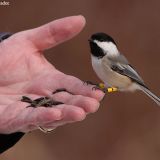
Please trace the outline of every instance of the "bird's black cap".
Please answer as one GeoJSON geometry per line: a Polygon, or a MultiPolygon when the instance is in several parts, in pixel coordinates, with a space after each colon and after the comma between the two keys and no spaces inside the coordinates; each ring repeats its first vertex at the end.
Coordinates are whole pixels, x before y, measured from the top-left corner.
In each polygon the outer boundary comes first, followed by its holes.
{"type": "Polygon", "coordinates": [[[100,33],[96,33],[91,36],[90,40],[93,40],[91,41],[96,40],[97,40],[101,42],[105,42],[105,41],[114,43],[116,46],[116,43],[113,38],[105,33],[101,32],[100,33]]]}

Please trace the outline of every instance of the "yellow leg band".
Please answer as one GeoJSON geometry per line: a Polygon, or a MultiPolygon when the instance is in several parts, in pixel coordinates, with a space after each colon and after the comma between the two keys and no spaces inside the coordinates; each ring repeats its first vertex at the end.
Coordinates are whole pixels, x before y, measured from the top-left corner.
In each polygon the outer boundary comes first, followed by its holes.
{"type": "Polygon", "coordinates": [[[107,88],[107,90],[109,93],[112,92],[118,91],[118,88],[114,87],[109,87],[111,88],[107,88]]]}
{"type": "Polygon", "coordinates": [[[105,84],[103,83],[99,83],[98,86],[100,89],[105,90],[109,93],[111,92],[115,92],[118,91],[118,88],[114,87],[105,88],[105,84]]]}
{"type": "Polygon", "coordinates": [[[105,87],[104,83],[100,83],[98,84],[101,89],[104,89],[105,87]]]}

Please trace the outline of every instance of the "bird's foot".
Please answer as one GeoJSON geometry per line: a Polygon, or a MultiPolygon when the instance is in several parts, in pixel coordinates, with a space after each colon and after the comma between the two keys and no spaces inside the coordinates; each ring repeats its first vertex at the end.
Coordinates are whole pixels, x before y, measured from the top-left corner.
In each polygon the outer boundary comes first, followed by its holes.
{"type": "Polygon", "coordinates": [[[107,89],[108,94],[109,93],[118,91],[118,88],[116,87],[110,87],[108,88],[107,89]]]}
{"type": "Polygon", "coordinates": [[[109,92],[108,93],[119,91],[118,90],[118,88],[116,87],[107,87],[109,88],[105,87],[105,85],[106,84],[102,83],[97,84],[90,81],[86,81],[83,83],[89,85],[93,85],[95,86],[91,89],[96,90],[100,90],[104,92],[105,93],[109,92]]]}
{"type": "Polygon", "coordinates": [[[89,85],[93,85],[97,86],[97,84],[93,82],[89,81],[84,81],[84,84],[89,85]]]}
{"type": "Polygon", "coordinates": [[[109,88],[105,87],[105,84],[104,83],[100,83],[98,84],[91,89],[96,89],[94,90],[98,89],[104,92],[105,93],[109,92],[108,93],[119,91],[118,90],[118,88],[114,87],[107,87],[109,88]]]}
{"type": "Polygon", "coordinates": [[[106,92],[105,84],[103,83],[98,83],[100,84],[96,84],[92,89],[93,90],[100,90],[104,92],[105,94],[106,92]]]}

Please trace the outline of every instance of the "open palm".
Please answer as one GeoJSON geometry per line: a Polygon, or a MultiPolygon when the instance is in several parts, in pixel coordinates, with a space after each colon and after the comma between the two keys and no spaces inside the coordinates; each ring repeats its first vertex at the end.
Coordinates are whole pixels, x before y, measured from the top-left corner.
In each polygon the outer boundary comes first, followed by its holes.
{"type": "Polygon", "coordinates": [[[17,33],[0,43],[0,133],[11,133],[19,131],[26,132],[36,129],[38,125],[47,128],[55,128],[66,123],[82,120],[84,119],[87,113],[95,112],[98,109],[99,103],[98,101],[102,99],[103,95],[102,91],[92,91],[91,87],[84,85],[83,82],[75,77],[67,75],[59,71],[51,64],[46,60],[42,52],[46,49],[53,47],[71,38],[80,32],[86,22],[82,16],[74,16],[57,20],[37,28],[17,33]],[[35,99],[44,96],[50,97],[57,101],[65,103],[48,108],[44,107],[25,107],[29,105],[21,100],[22,96],[26,96],[35,99]],[[55,90],[63,88],[72,93],[64,92],[60,92],[56,94],[52,94],[55,90]]]}

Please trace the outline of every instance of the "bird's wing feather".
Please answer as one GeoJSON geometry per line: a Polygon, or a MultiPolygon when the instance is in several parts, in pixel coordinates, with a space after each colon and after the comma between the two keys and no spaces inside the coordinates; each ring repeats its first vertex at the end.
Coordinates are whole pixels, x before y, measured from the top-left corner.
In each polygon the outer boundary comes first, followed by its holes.
{"type": "MultiPolygon", "coordinates": [[[[121,54],[117,57],[113,57],[113,58],[111,57],[109,58],[110,62],[110,64],[109,64],[112,70],[120,74],[128,77],[131,78],[132,81],[136,82],[141,85],[147,88],[144,83],[142,79],[135,70],[129,63],[126,58],[122,55],[121,54]]],[[[103,63],[104,65],[105,68],[105,63],[103,63]]]]}

